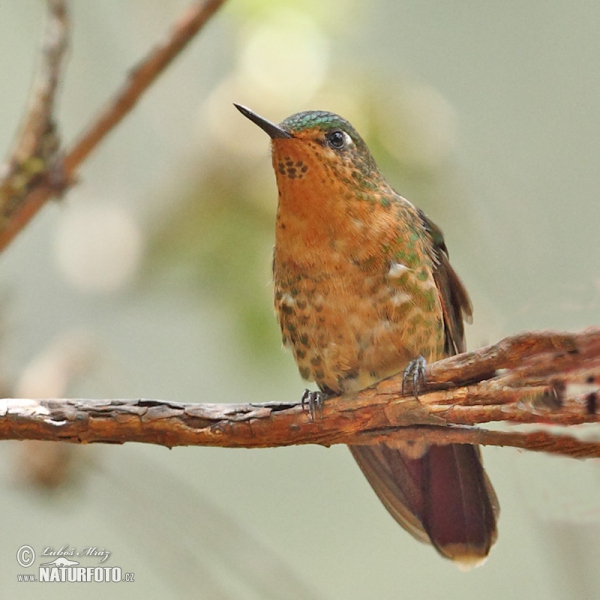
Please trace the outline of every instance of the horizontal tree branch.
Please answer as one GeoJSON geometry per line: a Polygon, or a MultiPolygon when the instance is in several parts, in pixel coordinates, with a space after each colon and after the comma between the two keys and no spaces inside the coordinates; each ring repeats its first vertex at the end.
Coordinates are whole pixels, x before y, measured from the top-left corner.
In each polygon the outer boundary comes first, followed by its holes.
{"type": "Polygon", "coordinates": [[[260,404],[187,404],[157,400],[7,399],[0,401],[0,439],[33,439],[84,443],[99,442],[110,443],[143,442],[168,446],[194,445],[250,448],[284,446],[299,444],[371,444],[385,440],[420,441],[437,444],[466,443],[515,447],[579,457],[600,457],[600,442],[584,441],[564,433],[566,426],[599,422],[598,407],[600,377],[600,328],[591,328],[579,333],[531,332],[509,337],[496,344],[427,365],[427,383],[416,398],[412,393],[402,394],[402,375],[396,375],[358,393],[328,398],[314,416],[297,402],[275,402],[260,404]],[[537,431],[494,431],[477,428],[474,424],[501,421],[523,424],[562,425],[562,431],[544,429],[537,431]]]}

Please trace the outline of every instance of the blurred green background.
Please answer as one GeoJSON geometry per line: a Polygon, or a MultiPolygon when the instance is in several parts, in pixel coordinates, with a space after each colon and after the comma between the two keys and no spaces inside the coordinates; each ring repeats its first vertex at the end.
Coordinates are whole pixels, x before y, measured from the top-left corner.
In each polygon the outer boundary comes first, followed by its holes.
{"type": "MultiPolygon", "coordinates": [[[[356,125],[395,188],[422,208],[444,230],[453,262],[473,296],[476,322],[467,329],[471,348],[520,330],[542,328],[576,329],[598,323],[600,312],[600,130],[599,3],[581,0],[507,2],[356,0],[232,0],[82,168],[80,184],[61,201],[47,206],[0,258],[1,375],[5,393],[19,396],[142,397],[204,402],[255,402],[299,398],[303,387],[291,355],[282,350],[271,306],[270,263],[276,195],[266,136],[235,112],[231,102],[243,103],[274,121],[310,108],[337,111],[356,125]]],[[[379,503],[344,447],[310,447],[253,451],[194,448],[165,449],[138,445],[74,448],[16,443],[1,444],[0,479],[0,596],[8,598],[120,598],[297,599],[430,598],[598,598],[600,585],[597,557],[600,546],[600,470],[597,463],[530,455],[509,449],[484,449],[485,461],[501,502],[500,538],[486,565],[466,575],[400,530],[379,503]],[[135,573],[135,584],[17,584],[16,551],[25,543],[36,549],[93,546],[113,552],[107,564],[135,573]]],[[[60,100],[59,120],[65,141],[72,140],[133,66],[189,3],[178,0],[87,1],[73,3],[73,45],[60,100]]],[[[0,4],[0,143],[4,154],[9,148],[30,90],[46,8],[41,0],[0,4]]]]}

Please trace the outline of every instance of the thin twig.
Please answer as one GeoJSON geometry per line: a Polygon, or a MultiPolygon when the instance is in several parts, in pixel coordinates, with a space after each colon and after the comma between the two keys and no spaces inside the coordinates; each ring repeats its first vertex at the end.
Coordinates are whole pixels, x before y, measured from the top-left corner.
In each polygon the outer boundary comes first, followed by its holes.
{"type": "Polygon", "coordinates": [[[22,122],[15,145],[9,157],[0,169],[0,231],[6,227],[27,200],[27,196],[44,177],[56,164],[60,143],[53,115],[56,95],[69,43],[69,18],[65,0],[48,0],[48,17],[42,47],[41,63],[37,78],[34,84],[28,110],[22,122]]]}
{"type": "Polygon", "coordinates": [[[156,45],[137,67],[130,71],[127,80],[122,87],[94,120],[65,157],[64,167],[69,178],[75,170],[87,157],[103,138],[130,112],[144,92],[187,45],[198,31],[202,28],[223,3],[225,0],[205,0],[189,8],[174,26],[168,38],[163,42],[156,45]]]}
{"type": "Polygon", "coordinates": [[[235,404],[186,404],[156,400],[8,399],[0,402],[0,439],[39,439],[80,443],[103,442],[111,443],[142,442],[168,446],[191,445],[230,447],[270,447],[300,444],[370,444],[386,440],[421,441],[435,444],[468,443],[514,447],[578,457],[600,457],[600,442],[582,441],[562,431],[541,430],[525,433],[518,431],[493,431],[472,427],[476,423],[499,421],[534,424],[570,425],[600,422],[600,412],[596,410],[600,380],[600,328],[592,328],[579,333],[533,332],[510,337],[494,345],[428,365],[430,382],[417,399],[409,394],[402,396],[402,374],[392,377],[355,394],[329,398],[314,418],[297,403],[235,404]]]}
{"type": "MultiPolygon", "coordinates": [[[[61,190],[75,182],[77,169],[99,143],[130,111],[148,88],[207,22],[224,2],[224,0],[204,0],[190,7],[173,27],[165,41],[155,46],[143,60],[129,74],[125,82],[115,95],[93,120],[57,167],[56,172],[61,174],[63,182],[61,190]]],[[[37,212],[47,200],[58,193],[56,184],[48,178],[41,177],[27,192],[4,223],[0,223],[0,251],[4,249],[37,212]]]]}

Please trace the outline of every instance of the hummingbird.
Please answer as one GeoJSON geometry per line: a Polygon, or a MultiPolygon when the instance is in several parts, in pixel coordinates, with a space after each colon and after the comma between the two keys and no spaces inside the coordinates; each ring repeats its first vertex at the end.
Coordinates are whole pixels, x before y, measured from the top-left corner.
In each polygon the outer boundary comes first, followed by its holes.
{"type": "MultiPolygon", "coordinates": [[[[361,390],[402,371],[417,383],[426,363],[465,351],[464,322],[471,320],[472,306],[465,287],[451,265],[442,231],[419,209],[392,189],[381,173],[365,142],[350,123],[332,112],[308,111],[295,114],[276,125],[237,103],[236,109],[270,135],[278,192],[273,269],[275,309],[285,345],[291,347],[302,378],[316,383],[323,397],[361,390]]],[[[479,447],[464,444],[434,445],[393,442],[348,447],[379,499],[398,523],[418,540],[432,544],[441,555],[456,562],[459,567],[470,568],[484,562],[497,537],[498,499],[483,467],[479,447]]]]}

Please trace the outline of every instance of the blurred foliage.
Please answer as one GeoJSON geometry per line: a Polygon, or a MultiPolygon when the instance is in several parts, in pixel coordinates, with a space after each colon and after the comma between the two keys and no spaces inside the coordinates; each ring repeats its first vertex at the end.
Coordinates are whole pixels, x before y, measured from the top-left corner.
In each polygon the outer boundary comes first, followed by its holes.
{"type": "Polygon", "coordinates": [[[268,243],[271,226],[271,215],[255,202],[247,192],[250,175],[249,170],[234,165],[220,157],[206,169],[206,175],[188,185],[188,190],[172,202],[176,205],[160,222],[151,236],[144,272],[147,278],[160,274],[160,280],[164,279],[164,270],[169,270],[174,288],[196,291],[203,299],[221,303],[233,315],[243,334],[242,339],[249,342],[255,350],[261,353],[278,346],[267,287],[269,280],[269,254],[268,243]]]}

